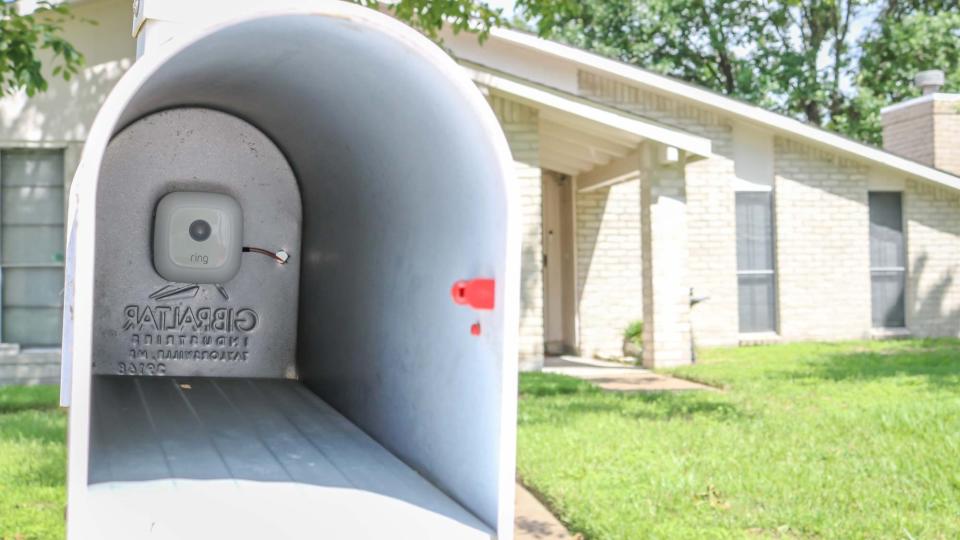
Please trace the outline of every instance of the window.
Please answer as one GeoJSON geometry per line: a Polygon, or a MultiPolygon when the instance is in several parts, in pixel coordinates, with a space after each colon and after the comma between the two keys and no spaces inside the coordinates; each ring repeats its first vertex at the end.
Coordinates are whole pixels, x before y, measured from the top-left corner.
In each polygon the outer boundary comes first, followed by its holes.
{"type": "Polygon", "coordinates": [[[739,309],[739,329],[741,333],[772,332],[776,330],[776,280],[774,262],[774,243],[771,192],[737,192],[736,197],[737,271],[738,281],[739,309]]]}
{"type": "Polygon", "coordinates": [[[58,346],[61,338],[62,303],[64,251],[64,169],[62,152],[46,150],[9,150],[0,152],[0,291],[0,341],[27,346],[58,346]]]}
{"type": "Polygon", "coordinates": [[[868,194],[870,226],[870,251],[872,307],[872,325],[876,328],[901,328],[905,326],[904,301],[905,275],[905,249],[902,219],[902,195],[898,192],[872,192],[868,194]]]}

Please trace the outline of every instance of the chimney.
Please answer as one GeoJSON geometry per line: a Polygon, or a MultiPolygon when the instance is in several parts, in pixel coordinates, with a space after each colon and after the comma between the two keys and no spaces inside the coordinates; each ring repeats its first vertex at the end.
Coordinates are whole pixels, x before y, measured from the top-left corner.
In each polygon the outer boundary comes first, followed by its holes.
{"type": "Polygon", "coordinates": [[[945,81],[943,70],[928,70],[917,74],[913,83],[921,90],[922,95],[881,109],[884,150],[921,163],[960,176],[960,94],[940,93],[945,81]]]}

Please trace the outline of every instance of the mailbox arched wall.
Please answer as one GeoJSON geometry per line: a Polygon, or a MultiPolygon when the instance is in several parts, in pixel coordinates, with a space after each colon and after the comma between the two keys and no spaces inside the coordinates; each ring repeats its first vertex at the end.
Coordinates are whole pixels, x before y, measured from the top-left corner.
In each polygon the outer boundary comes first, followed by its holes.
{"type": "Polygon", "coordinates": [[[324,2],[311,9],[256,16],[215,27],[141,58],[112,92],[94,123],[70,197],[64,348],[66,400],[70,405],[70,531],[82,528],[88,472],[89,432],[92,349],[94,246],[100,237],[93,221],[101,159],[111,138],[136,120],[162,110],[186,107],[214,109],[244,120],[267,135],[284,154],[299,183],[303,212],[300,286],[295,367],[303,384],[506,538],[512,534],[516,380],[516,332],[519,262],[509,151],[489,106],[456,64],[425,38],[380,13],[337,2],[324,2]],[[452,303],[449,288],[457,280],[476,277],[496,279],[496,308],[491,311],[477,311],[452,303]],[[483,329],[479,337],[470,332],[475,322],[483,329]]]}

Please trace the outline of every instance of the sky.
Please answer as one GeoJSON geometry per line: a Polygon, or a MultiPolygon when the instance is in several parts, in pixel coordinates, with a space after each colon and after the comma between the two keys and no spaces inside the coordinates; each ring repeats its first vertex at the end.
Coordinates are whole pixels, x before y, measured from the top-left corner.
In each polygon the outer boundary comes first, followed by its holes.
{"type": "Polygon", "coordinates": [[[488,0],[488,4],[493,7],[504,8],[504,15],[509,17],[513,12],[513,8],[514,0],[488,0]]]}

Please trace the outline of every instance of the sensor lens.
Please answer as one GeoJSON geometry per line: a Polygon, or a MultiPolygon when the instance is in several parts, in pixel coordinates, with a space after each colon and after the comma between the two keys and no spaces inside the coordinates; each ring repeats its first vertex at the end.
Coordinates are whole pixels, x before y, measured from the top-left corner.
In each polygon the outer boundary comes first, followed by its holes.
{"type": "Polygon", "coordinates": [[[197,219],[190,224],[188,231],[191,238],[198,242],[202,242],[209,238],[212,232],[211,225],[206,221],[201,219],[197,219]]]}

